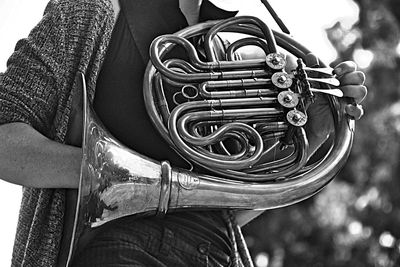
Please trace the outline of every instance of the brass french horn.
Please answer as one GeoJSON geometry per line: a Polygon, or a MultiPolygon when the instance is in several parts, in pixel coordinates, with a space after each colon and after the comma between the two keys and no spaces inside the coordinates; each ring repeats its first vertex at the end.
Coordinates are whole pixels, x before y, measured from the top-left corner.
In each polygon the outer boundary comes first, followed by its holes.
{"type": "Polygon", "coordinates": [[[173,168],[167,161],[159,162],[139,154],[123,145],[108,132],[96,116],[84,93],[84,119],[83,152],[78,203],[71,254],[80,236],[86,229],[96,227],[115,219],[128,215],[159,214],[185,209],[251,209],[264,210],[287,206],[309,198],[330,182],[344,165],[351,149],[355,122],[345,115],[343,101],[332,95],[339,93],[325,84],[337,82],[321,63],[317,69],[304,64],[310,52],[285,34],[271,31],[265,23],[254,17],[246,16],[220,21],[212,21],[186,28],[175,34],[157,37],[153,42],[150,49],[151,60],[146,70],[143,89],[147,111],[155,127],[169,144],[183,157],[194,165],[196,171],[173,168]],[[327,154],[311,163],[307,163],[309,158],[307,134],[303,127],[307,122],[307,107],[311,105],[315,94],[324,93],[329,100],[335,124],[333,141],[327,154]],[[236,52],[247,45],[259,47],[266,55],[260,59],[239,59],[236,52]],[[297,66],[293,71],[285,72],[286,60],[279,49],[298,58],[297,66]],[[238,33],[240,38],[227,47],[218,36],[219,32],[238,33]],[[163,59],[176,46],[183,48],[188,59],[163,59]],[[172,97],[166,96],[165,87],[170,87],[172,97]],[[196,170],[206,170],[207,174],[202,174],[196,170]]]}

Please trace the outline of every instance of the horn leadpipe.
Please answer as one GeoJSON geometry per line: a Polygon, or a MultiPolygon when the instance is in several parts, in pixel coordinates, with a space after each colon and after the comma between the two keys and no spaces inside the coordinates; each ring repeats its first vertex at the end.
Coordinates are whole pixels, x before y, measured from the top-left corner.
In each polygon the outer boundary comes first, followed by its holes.
{"type": "Polygon", "coordinates": [[[230,28],[231,26],[245,24],[247,27],[252,26],[257,28],[262,34],[262,38],[266,39],[266,47],[269,53],[277,53],[277,46],[271,30],[261,19],[255,17],[249,16],[242,16],[240,17],[234,17],[223,21],[217,24],[210,29],[205,36],[204,48],[207,56],[207,60],[211,62],[218,62],[219,60],[215,55],[213,51],[216,51],[213,47],[213,40],[217,33],[221,32],[230,28]]]}
{"type": "Polygon", "coordinates": [[[88,178],[81,186],[81,198],[90,208],[90,201],[96,200],[102,204],[95,210],[89,210],[84,213],[87,223],[94,227],[123,216],[161,211],[165,212],[188,208],[210,208],[269,209],[281,207],[296,203],[316,193],[335,176],[337,172],[343,165],[340,161],[340,157],[344,157],[350,152],[346,148],[352,141],[351,135],[348,129],[355,123],[350,123],[343,117],[338,117],[339,123],[337,127],[338,133],[335,137],[336,143],[331,152],[332,156],[328,161],[322,163],[318,172],[314,170],[285,179],[264,183],[235,181],[207,175],[200,174],[176,168],[170,168],[170,174],[165,174],[162,165],[168,164],[155,161],[127,148],[112,137],[97,120],[89,106],[89,113],[86,117],[88,121],[86,131],[88,135],[86,142],[87,148],[84,152],[85,172],[88,178]]]}
{"type": "Polygon", "coordinates": [[[352,141],[352,136],[348,129],[353,127],[354,123],[349,123],[343,115],[338,117],[336,141],[328,161],[322,163],[318,171],[312,170],[308,172],[285,179],[283,174],[281,180],[264,183],[235,181],[207,175],[200,174],[176,168],[167,168],[161,166],[166,164],[161,163],[133,151],[116,141],[98,120],[90,106],[86,106],[86,133],[83,166],[85,180],[81,180],[80,195],[83,207],[92,207],[89,203],[95,200],[100,203],[95,210],[85,209],[81,213],[87,223],[94,227],[123,216],[160,211],[164,212],[188,208],[212,208],[265,209],[276,208],[293,204],[311,196],[317,192],[334,177],[343,164],[340,159],[348,154],[350,150],[346,149],[352,141]],[[164,173],[166,169],[172,173],[169,174],[164,173]]]}
{"type": "Polygon", "coordinates": [[[236,54],[237,50],[243,47],[251,45],[252,46],[256,46],[262,49],[266,55],[270,53],[270,50],[265,40],[259,38],[253,37],[246,37],[248,38],[239,39],[228,46],[226,53],[227,60],[234,61],[236,57],[236,54]]]}
{"type": "MultiPolygon", "coordinates": [[[[272,36],[256,23],[241,23],[236,25],[224,22],[211,21],[186,28],[177,33],[172,42],[161,37],[156,39],[150,53],[153,63],[149,62],[144,78],[143,92],[147,112],[152,122],[164,139],[178,154],[183,155],[181,146],[177,146],[171,136],[168,128],[194,136],[201,131],[207,134],[214,134],[221,126],[217,123],[224,120],[234,121],[243,104],[254,111],[242,111],[252,116],[242,118],[238,125],[246,128],[247,133],[240,133],[235,130],[225,135],[244,143],[248,142],[250,146],[232,154],[235,160],[253,156],[251,163],[243,163],[244,170],[228,169],[222,164],[213,170],[213,176],[172,167],[167,161],[159,162],[138,153],[126,147],[111,135],[96,116],[87,98],[85,83],[82,75],[84,115],[83,153],[77,206],[72,239],[67,264],[70,262],[79,239],[86,230],[125,216],[140,216],[150,214],[160,214],[187,209],[242,209],[263,210],[283,207],[299,202],[312,196],[330,182],[345,164],[351,149],[354,131],[354,121],[349,119],[344,111],[345,101],[328,96],[334,121],[334,141],[325,156],[312,164],[306,165],[309,155],[308,140],[303,127],[294,127],[291,121],[282,118],[292,110],[307,117],[306,109],[297,106],[288,108],[266,101],[266,107],[256,103],[268,96],[254,96],[245,101],[234,98],[220,99],[210,99],[205,101],[211,110],[218,110],[222,104],[228,104],[216,115],[207,115],[200,109],[194,110],[197,114],[189,115],[180,108],[171,112],[172,120],[164,92],[153,91],[163,87],[163,82],[170,83],[174,86],[193,86],[204,82],[220,80],[267,79],[274,73],[283,69],[285,60],[276,54],[267,54],[267,60],[244,60],[239,63],[221,61],[212,63],[199,61],[192,46],[181,40],[204,35],[213,27],[213,31],[222,25],[225,31],[232,31],[266,39],[273,53],[275,44],[297,57],[305,59],[309,51],[290,37],[276,32],[272,36]],[[183,46],[192,59],[187,63],[167,61],[163,62],[166,53],[177,45],[183,46]],[[276,155],[270,153],[284,143],[291,149],[290,153],[274,160],[264,162],[264,157],[276,155]],[[255,143],[265,146],[273,144],[264,151],[260,151],[255,148],[255,143]],[[209,126],[202,127],[203,117],[208,117],[209,126]],[[258,136],[251,133],[256,127],[262,131],[258,136]],[[259,107],[269,111],[259,117],[259,107]],[[286,132],[284,142],[278,137],[282,132],[286,132]],[[160,108],[156,102],[162,103],[160,108]]],[[[207,152],[221,148],[222,154],[218,155],[220,162],[229,157],[230,153],[223,144],[207,152]]],[[[229,81],[222,91],[237,90],[236,86],[228,85],[235,82],[229,81]]],[[[207,162],[195,162],[196,166],[210,170],[207,162]]],[[[205,151],[209,146],[192,148],[196,153],[205,151]]],[[[274,89],[278,91],[295,89],[293,93],[298,93],[297,87],[274,89]]],[[[217,137],[214,142],[223,143],[217,137]]],[[[191,101],[198,105],[200,101],[191,101]]]]}

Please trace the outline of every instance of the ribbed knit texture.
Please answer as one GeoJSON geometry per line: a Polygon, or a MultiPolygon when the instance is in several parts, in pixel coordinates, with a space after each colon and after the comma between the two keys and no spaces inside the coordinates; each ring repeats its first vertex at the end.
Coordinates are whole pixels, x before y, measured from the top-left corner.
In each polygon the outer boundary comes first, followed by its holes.
{"type": "MultiPolygon", "coordinates": [[[[0,75],[0,123],[19,122],[24,122],[29,124],[46,136],[61,143],[65,140],[71,107],[75,76],[78,71],[83,72],[86,76],[88,89],[91,99],[93,99],[95,84],[112,32],[114,21],[113,5],[107,0],[51,0],[46,9],[43,18],[26,39],[20,40],[17,44],[14,52],[7,63],[8,67],[5,73],[0,75]]],[[[12,260],[12,266],[55,266],[57,259],[62,233],[65,198],[65,189],[42,189],[24,188],[23,195],[12,260]]]]}
{"type": "MultiPolygon", "coordinates": [[[[65,143],[72,106],[73,96],[77,87],[74,83],[77,73],[81,72],[85,74],[90,100],[93,100],[98,75],[110,40],[114,22],[114,12],[110,0],[51,0],[46,8],[43,18],[26,39],[20,40],[17,44],[14,52],[7,63],[7,69],[5,73],[0,73],[0,124],[15,122],[24,122],[31,125],[45,136],[61,143],[65,143]]],[[[24,188],[12,259],[12,266],[56,266],[59,251],[64,221],[65,195],[65,189],[44,189],[24,188]]],[[[236,248],[236,238],[242,238],[241,233],[236,229],[238,226],[229,219],[229,227],[233,244],[236,248]]],[[[250,257],[245,252],[241,259],[251,267],[250,257]]],[[[241,253],[245,249],[243,245],[235,250],[235,254],[241,253]]],[[[241,256],[235,255],[235,263],[241,256]]]]}

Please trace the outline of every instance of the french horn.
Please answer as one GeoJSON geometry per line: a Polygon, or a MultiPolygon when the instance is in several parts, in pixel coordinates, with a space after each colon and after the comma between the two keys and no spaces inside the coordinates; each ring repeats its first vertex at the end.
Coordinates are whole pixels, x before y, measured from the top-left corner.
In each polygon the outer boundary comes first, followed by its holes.
{"type": "Polygon", "coordinates": [[[143,92],[149,117],[163,138],[184,158],[193,165],[193,169],[187,170],[173,167],[166,161],[159,162],[138,153],[126,147],[111,135],[96,116],[84,92],[84,118],[83,151],[77,210],[70,254],[72,254],[80,236],[84,231],[124,216],[133,215],[163,214],[185,209],[232,209],[265,210],[287,206],[311,197],[331,181],[344,165],[350,153],[354,130],[354,120],[345,115],[344,108],[345,104],[335,86],[337,82],[330,70],[321,63],[317,66],[308,66],[304,63],[309,57],[310,51],[286,34],[273,31],[260,19],[248,15],[220,21],[210,21],[186,28],[174,34],[161,36],[155,39],[150,48],[150,59],[144,79],[143,92]],[[328,152],[311,163],[307,135],[304,129],[308,119],[307,110],[314,100],[316,94],[322,94],[329,100],[331,113],[334,121],[334,134],[328,152]],[[237,55],[244,46],[257,47],[264,52],[264,57],[255,59],[242,59],[237,55]],[[184,49],[187,59],[167,58],[168,52],[177,47],[184,49]],[[286,72],[286,57],[282,54],[291,54],[297,58],[297,66],[292,70],[286,72]],[[238,40],[227,45],[219,36],[221,32],[238,34],[238,40]]]}

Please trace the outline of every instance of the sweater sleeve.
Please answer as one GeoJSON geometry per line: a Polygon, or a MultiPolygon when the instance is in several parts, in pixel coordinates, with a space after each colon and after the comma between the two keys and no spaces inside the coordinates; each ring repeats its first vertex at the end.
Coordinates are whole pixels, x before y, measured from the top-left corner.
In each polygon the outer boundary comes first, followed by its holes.
{"type": "Polygon", "coordinates": [[[7,62],[7,69],[0,77],[0,124],[15,122],[23,122],[29,124],[43,134],[48,133],[57,115],[58,109],[73,85],[75,76],[78,71],[85,72],[95,60],[97,54],[105,54],[101,52],[94,52],[105,46],[98,43],[108,24],[108,32],[112,23],[112,6],[103,4],[107,1],[97,1],[81,0],[77,1],[57,0],[51,0],[46,9],[42,19],[39,23],[30,33],[28,37],[19,41],[16,45],[15,50],[7,62]]]}
{"type": "Polygon", "coordinates": [[[49,130],[50,123],[54,116],[57,102],[57,91],[60,81],[57,80],[62,71],[63,62],[65,51],[62,40],[63,38],[63,29],[60,28],[60,15],[55,9],[49,8],[39,23],[30,33],[28,37],[19,41],[16,45],[15,50],[7,62],[7,70],[0,77],[0,124],[15,122],[24,122],[29,124],[41,132],[45,132],[49,130]]]}

